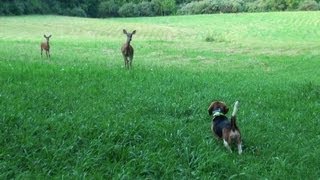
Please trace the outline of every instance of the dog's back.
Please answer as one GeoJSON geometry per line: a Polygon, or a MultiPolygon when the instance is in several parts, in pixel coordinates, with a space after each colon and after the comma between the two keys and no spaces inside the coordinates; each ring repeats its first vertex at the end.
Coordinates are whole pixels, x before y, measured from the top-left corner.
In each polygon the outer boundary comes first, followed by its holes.
{"type": "Polygon", "coordinates": [[[231,128],[231,124],[227,117],[223,115],[219,115],[221,116],[218,116],[214,118],[212,124],[213,122],[213,130],[216,136],[218,136],[220,138],[224,137],[222,136],[222,132],[224,128],[231,128]]]}

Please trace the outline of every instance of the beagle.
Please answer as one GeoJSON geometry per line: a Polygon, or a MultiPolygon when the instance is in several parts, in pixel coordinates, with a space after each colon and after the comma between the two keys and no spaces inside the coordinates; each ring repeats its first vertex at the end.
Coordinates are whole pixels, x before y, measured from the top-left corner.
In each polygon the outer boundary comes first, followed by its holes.
{"type": "Polygon", "coordinates": [[[208,109],[209,116],[213,116],[211,128],[212,132],[218,139],[222,139],[225,147],[231,152],[232,152],[230,146],[233,140],[237,143],[238,151],[240,155],[242,152],[242,143],[240,131],[236,124],[236,114],[239,106],[239,102],[237,101],[235,102],[233,110],[231,117],[231,121],[229,121],[227,116],[226,115],[229,110],[229,109],[224,102],[220,101],[216,101],[212,102],[208,109]]]}

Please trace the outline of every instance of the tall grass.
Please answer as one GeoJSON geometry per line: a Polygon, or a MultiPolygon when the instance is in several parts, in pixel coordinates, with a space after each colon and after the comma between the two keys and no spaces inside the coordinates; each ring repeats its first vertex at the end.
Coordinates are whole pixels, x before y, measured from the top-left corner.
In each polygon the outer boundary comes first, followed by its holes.
{"type": "Polygon", "coordinates": [[[320,83],[319,72],[320,24],[318,12],[237,14],[117,19],[88,19],[54,16],[0,17],[0,160],[0,178],[6,178],[89,178],[142,179],[195,179],[218,179],[222,178],[253,179],[267,178],[272,179],[316,179],[320,177],[318,153],[319,131],[320,83]],[[210,131],[211,118],[207,114],[207,107],[213,99],[224,100],[230,107],[235,100],[241,101],[238,119],[245,145],[243,155],[229,154],[221,143],[213,138],[210,131]],[[138,31],[132,42],[135,52],[133,70],[125,70],[120,51],[121,44],[126,40],[122,32],[123,28],[138,31]],[[51,59],[40,58],[40,43],[44,33],[51,34],[51,59]],[[206,37],[220,38],[224,40],[207,42],[206,37]]]}

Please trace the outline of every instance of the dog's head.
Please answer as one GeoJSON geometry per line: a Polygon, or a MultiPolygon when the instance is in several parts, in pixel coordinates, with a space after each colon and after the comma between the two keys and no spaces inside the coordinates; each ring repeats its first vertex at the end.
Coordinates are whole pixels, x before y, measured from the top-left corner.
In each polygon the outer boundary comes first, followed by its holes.
{"type": "Polygon", "coordinates": [[[228,114],[226,113],[230,110],[229,109],[225,103],[221,101],[215,101],[211,103],[208,109],[208,112],[210,116],[214,113],[212,112],[219,112],[224,114],[228,114]]]}

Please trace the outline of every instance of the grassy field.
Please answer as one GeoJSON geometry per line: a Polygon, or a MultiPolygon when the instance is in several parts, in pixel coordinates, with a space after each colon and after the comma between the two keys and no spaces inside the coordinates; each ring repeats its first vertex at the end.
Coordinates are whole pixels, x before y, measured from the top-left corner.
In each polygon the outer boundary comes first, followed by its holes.
{"type": "Polygon", "coordinates": [[[90,19],[55,16],[0,17],[0,179],[16,178],[23,179],[56,177],[61,178],[89,178],[120,179],[320,179],[320,147],[320,114],[320,12],[285,12],[281,13],[236,14],[113,19],[90,19]],[[238,119],[244,142],[244,151],[242,155],[228,153],[221,143],[213,138],[210,129],[211,119],[206,110],[212,100],[223,100],[231,107],[235,100],[241,101],[238,119]],[[122,33],[123,27],[129,31],[138,30],[132,41],[135,53],[132,70],[125,70],[120,48],[126,37],[122,33]],[[51,60],[40,57],[40,45],[44,33],[51,34],[51,60]]]}

